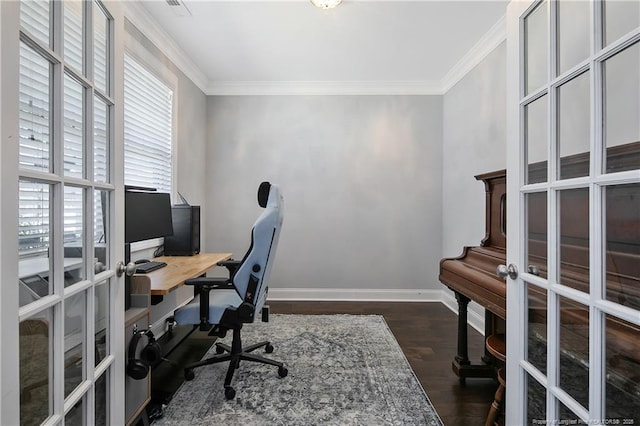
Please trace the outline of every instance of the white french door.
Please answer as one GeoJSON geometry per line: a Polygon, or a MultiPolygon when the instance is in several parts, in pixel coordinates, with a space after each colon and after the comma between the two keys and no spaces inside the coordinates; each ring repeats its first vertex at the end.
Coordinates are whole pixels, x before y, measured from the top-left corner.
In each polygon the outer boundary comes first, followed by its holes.
{"type": "Polygon", "coordinates": [[[70,1],[0,1],[1,54],[0,87],[2,181],[1,185],[2,217],[0,232],[1,273],[0,300],[1,329],[0,348],[0,424],[122,424],[124,420],[124,310],[123,279],[116,274],[116,263],[123,258],[122,189],[122,71],[121,48],[122,17],[119,3],[95,0],[70,1]]]}
{"type": "Polygon", "coordinates": [[[507,262],[519,270],[519,276],[507,280],[507,425],[542,424],[640,424],[640,234],[640,1],[513,1],[508,8],[508,153],[508,225],[507,262]]]}

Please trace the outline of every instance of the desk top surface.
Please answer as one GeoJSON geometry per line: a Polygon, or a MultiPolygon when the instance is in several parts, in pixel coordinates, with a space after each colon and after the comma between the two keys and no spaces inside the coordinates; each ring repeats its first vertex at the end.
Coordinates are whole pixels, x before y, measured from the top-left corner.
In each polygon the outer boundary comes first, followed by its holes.
{"type": "Polygon", "coordinates": [[[202,253],[192,256],[163,256],[152,259],[153,261],[166,262],[167,266],[145,274],[135,274],[132,278],[134,281],[148,279],[150,282],[151,295],[165,295],[177,288],[183,285],[185,280],[201,276],[209,270],[215,267],[217,263],[231,258],[232,253],[202,253]]]}

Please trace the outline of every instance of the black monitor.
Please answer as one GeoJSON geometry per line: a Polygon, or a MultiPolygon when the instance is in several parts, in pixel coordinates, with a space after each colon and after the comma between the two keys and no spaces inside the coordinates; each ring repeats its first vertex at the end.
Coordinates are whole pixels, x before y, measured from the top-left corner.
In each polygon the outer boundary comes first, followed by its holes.
{"type": "Polygon", "coordinates": [[[125,190],[125,243],[129,243],[167,236],[173,235],[171,202],[169,193],[156,192],[152,190],[130,189],[125,190]]]}

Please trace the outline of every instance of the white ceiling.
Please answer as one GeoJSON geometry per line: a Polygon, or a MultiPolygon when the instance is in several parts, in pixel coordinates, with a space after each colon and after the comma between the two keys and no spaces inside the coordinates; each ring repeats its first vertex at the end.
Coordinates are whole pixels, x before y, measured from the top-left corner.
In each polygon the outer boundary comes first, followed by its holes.
{"type": "Polygon", "coordinates": [[[370,1],[344,1],[336,9],[318,10],[307,0],[269,1],[220,1],[184,0],[190,13],[180,17],[176,12],[184,12],[181,6],[169,6],[165,0],[135,2],[139,22],[133,22],[164,51],[174,49],[182,70],[207,94],[274,88],[296,92],[300,87],[344,91],[348,87],[371,91],[392,92],[442,93],[473,48],[477,50],[482,40],[497,32],[499,41],[504,40],[504,18],[507,1],[370,1]]]}

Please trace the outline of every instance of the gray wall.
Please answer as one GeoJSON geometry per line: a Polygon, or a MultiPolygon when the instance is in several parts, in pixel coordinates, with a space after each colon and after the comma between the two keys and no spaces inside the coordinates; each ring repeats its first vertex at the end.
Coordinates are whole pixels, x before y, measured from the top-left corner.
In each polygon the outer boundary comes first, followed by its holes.
{"type": "MultiPolygon", "coordinates": [[[[443,104],[443,232],[442,257],[454,257],[460,255],[464,246],[478,246],[485,234],[485,195],[483,183],[475,180],[474,175],[506,168],[506,42],[503,42],[458,83],[445,94],[443,104]]],[[[473,302],[469,305],[469,322],[479,330],[483,330],[484,314],[482,307],[473,302]]],[[[447,302],[450,306],[454,303],[452,299],[447,302]]],[[[453,298],[453,292],[448,293],[453,298]]]]}
{"type": "Polygon", "coordinates": [[[271,284],[271,288],[350,289],[440,289],[437,279],[442,239],[442,96],[245,96],[241,97],[208,97],[208,123],[207,170],[205,183],[208,224],[204,238],[209,251],[230,250],[241,257],[249,244],[249,230],[259,212],[255,199],[255,192],[260,181],[267,180],[280,185],[285,201],[285,218],[271,284]]]}
{"type": "Polygon", "coordinates": [[[443,240],[442,252],[444,258],[460,255],[464,246],[477,246],[484,236],[485,226],[484,219],[485,199],[483,183],[475,180],[474,175],[506,168],[506,43],[503,42],[457,84],[445,94],[443,105],[443,240]]]}

